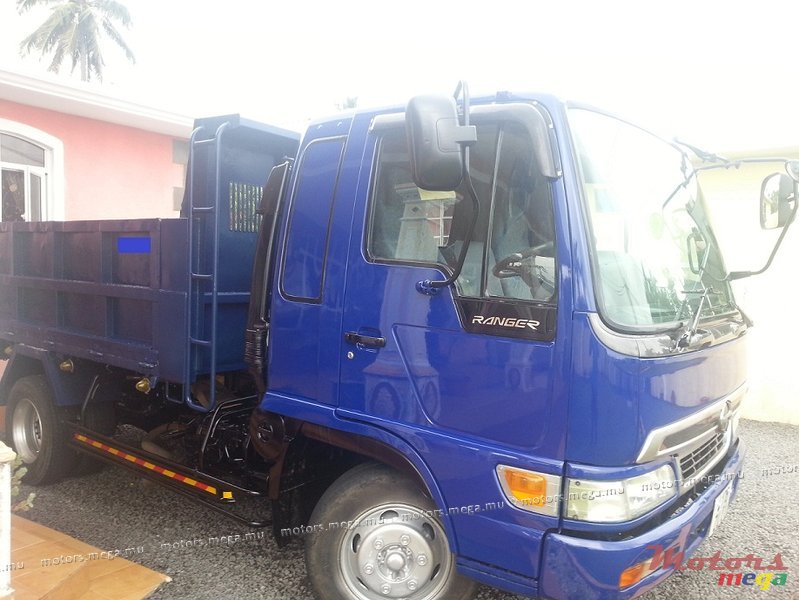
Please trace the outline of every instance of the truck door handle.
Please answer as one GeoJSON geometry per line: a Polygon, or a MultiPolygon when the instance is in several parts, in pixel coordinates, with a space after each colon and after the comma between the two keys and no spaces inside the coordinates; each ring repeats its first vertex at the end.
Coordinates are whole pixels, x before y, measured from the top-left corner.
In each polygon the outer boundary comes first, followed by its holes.
{"type": "Polygon", "coordinates": [[[378,337],[365,335],[354,332],[346,332],[344,336],[346,342],[355,345],[376,348],[383,348],[386,344],[386,339],[383,337],[378,337]]]}

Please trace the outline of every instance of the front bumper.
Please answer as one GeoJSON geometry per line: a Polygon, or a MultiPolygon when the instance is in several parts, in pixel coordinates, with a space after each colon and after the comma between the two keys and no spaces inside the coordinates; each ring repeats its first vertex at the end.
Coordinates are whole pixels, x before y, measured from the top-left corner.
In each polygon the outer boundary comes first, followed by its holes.
{"type": "Polygon", "coordinates": [[[623,590],[619,590],[619,577],[625,569],[653,557],[654,549],[647,546],[660,546],[667,550],[672,548],[674,557],[680,552],[684,553],[683,565],[707,536],[716,499],[727,485],[734,485],[733,498],[736,493],[741,474],[744,452],[740,439],[730,453],[716,480],[712,483],[684,510],[644,533],[619,541],[605,541],[571,536],[559,533],[546,534],[543,545],[541,575],[539,582],[539,592],[542,597],[560,599],[598,600],[635,597],[657,585],[674,571],[673,566],[663,567],[648,575],[636,584],[623,590]]]}

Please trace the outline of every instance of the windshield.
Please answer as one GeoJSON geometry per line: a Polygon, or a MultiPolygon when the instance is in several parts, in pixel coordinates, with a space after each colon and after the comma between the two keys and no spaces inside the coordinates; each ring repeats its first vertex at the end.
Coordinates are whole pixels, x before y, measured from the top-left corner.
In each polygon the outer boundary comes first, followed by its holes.
{"type": "Polygon", "coordinates": [[[643,130],[608,116],[586,109],[572,109],[568,115],[578,156],[581,180],[591,228],[595,284],[600,312],[609,324],[624,330],[663,330],[685,325],[695,318],[706,318],[735,310],[734,302],[716,240],[710,227],[696,178],[687,178],[693,169],[686,156],[676,148],[643,130]]]}

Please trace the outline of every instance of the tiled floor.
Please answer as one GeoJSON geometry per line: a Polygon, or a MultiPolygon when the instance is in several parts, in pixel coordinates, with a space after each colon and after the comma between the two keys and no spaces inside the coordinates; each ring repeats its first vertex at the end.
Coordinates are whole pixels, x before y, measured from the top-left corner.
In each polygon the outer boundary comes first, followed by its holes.
{"type": "Polygon", "coordinates": [[[10,598],[17,600],[32,600],[36,599],[57,600],[138,600],[146,597],[170,578],[122,558],[100,558],[100,550],[61,533],[12,514],[12,564],[21,567],[12,571],[11,585],[15,592],[10,598]],[[98,558],[91,558],[92,553],[97,553],[98,558]],[[42,564],[46,561],[59,564],[42,564]]]}

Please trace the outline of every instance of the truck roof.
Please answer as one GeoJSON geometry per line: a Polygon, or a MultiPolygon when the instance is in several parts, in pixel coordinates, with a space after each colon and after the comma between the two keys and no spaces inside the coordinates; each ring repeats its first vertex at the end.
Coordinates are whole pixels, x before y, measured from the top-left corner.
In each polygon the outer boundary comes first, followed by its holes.
{"type": "MultiPolygon", "coordinates": [[[[558,106],[567,106],[568,102],[550,93],[534,92],[521,92],[499,91],[492,95],[486,95],[470,98],[470,105],[481,105],[495,103],[526,102],[536,101],[542,104],[551,110],[558,106]]],[[[311,120],[308,126],[308,130],[315,127],[337,121],[350,121],[356,116],[367,115],[376,116],[382,114],[399,113],[405,111],[405,105],[386,105],[386,106],[350,109],[334,115],[330,115],[311,120]]]]}

